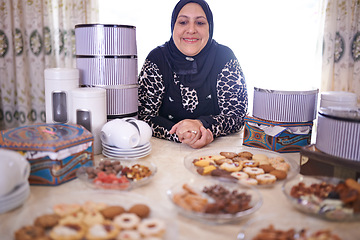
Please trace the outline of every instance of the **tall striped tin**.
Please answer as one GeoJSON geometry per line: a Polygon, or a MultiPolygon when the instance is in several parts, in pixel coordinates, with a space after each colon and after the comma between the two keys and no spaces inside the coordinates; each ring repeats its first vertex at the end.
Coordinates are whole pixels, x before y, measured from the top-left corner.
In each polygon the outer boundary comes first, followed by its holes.
{"type": "Polygon", "coordinates": [[[77,67],[80,71],[80,85],[83,87],[101,87],[106,89],[107,107],[107,116],[108,120],[124,117],[136,116],[138,108],[137,77],[138,66],[136,36],[136,27],[128,25],[90,24],[80,24],[75,26],[76,56],[77,67]]]}

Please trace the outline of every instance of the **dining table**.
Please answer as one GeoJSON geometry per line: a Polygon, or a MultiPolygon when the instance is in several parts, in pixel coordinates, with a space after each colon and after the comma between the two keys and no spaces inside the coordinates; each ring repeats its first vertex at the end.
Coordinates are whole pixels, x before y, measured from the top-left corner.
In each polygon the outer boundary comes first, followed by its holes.
{"type": "MultiPolygon", "coordinates": [[[[302,212],[296,209],[285,196],[282,189],[282,183],[280,182],[269,188],[258,188],[262,198],[262,205],[257,211],[246,217],[234,222],[226,223],[210,223],[185,216],[176,210],[168,195],[168,190],[177,183],[186,181],[196,176],[184,166],[184,158],[198,150],[183,144],[153,137],[150,139],[151,149],[150,154],[142,158],[141,161],[150,161],[156,165],[157,169],[156,173],[151,180],[146,184],[130,190],[134,194],[140,195],[148,200],[152,203],[160,206],[172,216],[171,219],[176,227],[170,230],[175,231],[173,240],[230,240],[241,239],[239,233],[245,229],[254,225],[248,225],[250,221],[265,221],[269,223],[284,222],[285,227],[294,227],[311,226],[312,228],[336,230],[340,237],[345,240],[353,240],[360,239],[360,221],[332,221],[313,216],[302,212]]],[[[91,189],[79,179],[76,178],[65,183],[55,186],[31,186],[29,196],[23,205],[6,213],[0,214],[0,240],[7,240],[13,239],[13,225],[25,219],[20,219],[22,211],[26,210],[35,216],[39,208],[34,207],[39,200],[45,200],[49,197],[63,196],[75,196],[82,191],[94,191],[95,195],[98,189],[91,189]]],[[[203,149],[218,149],[243,146],[243,131],[217,138],[210,144],[203,149]]],[[[291,153],[278,153],[290,162],[299,166],[300,162],[300,152],[293,152],[291,153]]],[[[94,156],[94,163],[106,158],[101,154],[94,156]]],[[[125,193],[120,190],[115,193],[120,195],[125,193]]]]}

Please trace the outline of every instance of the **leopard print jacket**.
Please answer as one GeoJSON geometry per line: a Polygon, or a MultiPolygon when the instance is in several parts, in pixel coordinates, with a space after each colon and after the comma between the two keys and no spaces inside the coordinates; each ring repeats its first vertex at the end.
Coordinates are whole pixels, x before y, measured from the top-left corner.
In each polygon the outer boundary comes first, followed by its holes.
{"type": "MultiPolygon", "coordinates": [[[[247,112],[248,100],[247,91],[244,77],[239,63],[237,59],[230,59],[226,64],[218,75],[217,80],[216,90],[218,106],[220,110],[220,114],[209,116],[213,119],[209,128],[215,137],[223,136],[240,131],[244,123],[244,118],[247,112]]],[[[146,59],[139,76],[139,118],[148,123],[152,128],[154,137],[166,139],[173,141],[180,142],[176,134],[170,134],[169,131],[174,123],[166,124],[159,124],[159,122],[154,120],[159,114],[159,110],[163,102],[165,87],[164,81],[157,65],[146,59]]],[[[182,102],[183,108],[190,112],[196,109],[198,102],[196,90],[188,88],[180,84],[174,72],[174,83],[179,86],[182,97],[182,102]]]]}

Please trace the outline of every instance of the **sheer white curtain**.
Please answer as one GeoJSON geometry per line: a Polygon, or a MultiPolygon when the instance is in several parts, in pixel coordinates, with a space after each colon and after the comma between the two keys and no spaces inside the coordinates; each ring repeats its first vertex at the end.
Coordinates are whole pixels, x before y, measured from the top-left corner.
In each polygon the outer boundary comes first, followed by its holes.
{"type": "Polygon", "coordinates": [[[75,43],[74,26],[78,23],[86,23],[94,21],[98,21],[98,13],[97,0],[54,0],[50,1],[42,0],[10,0],[6,1],[1,1],[0,14],[0,80],[1,85],[0,98],[0,129],[5,129],[45,121],[44,69],[51,67],[75,67],[75,43]]]}
{"type": "MultiPolygon", "coordinates": [[[[310,89],[319,88],[321,80],[321,58],[322,28],[321,1],[317,0],[259,0],[255,1],[243,0],[207,0],[214,14],[214,39],[220,43],[229,46],[235,53],[243,69],[248,84],[250,104],[249,109],[251,110],[253,86],[262,87],[273,89],[288,90],[310,89]]],[[[134,0],[130,1],[124,0],[102,0],[99,4],[100,13],[99,17],[101,23],[123,24],[135,25],[137,29],[138,61],[140,69],[147,54],[155,47],[162,44],[170,38],[170,23],[172,11],[178,0],[134,0]]]]}
{"type": "Polygon", "coordinates": [[[325,91],[344,91],[356,93],[358,97],[358,103],[360,103],[360,2],[356,0],[327,0],[325,3],[325,19],[323,63],[322,76],[322,89],[325,91]]]}

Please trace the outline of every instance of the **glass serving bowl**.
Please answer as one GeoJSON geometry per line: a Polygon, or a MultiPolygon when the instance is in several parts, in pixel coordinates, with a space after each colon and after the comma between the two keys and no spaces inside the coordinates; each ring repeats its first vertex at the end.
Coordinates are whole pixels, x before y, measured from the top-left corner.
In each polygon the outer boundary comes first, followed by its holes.
{"type": "MultiPolygon", "coordinates": [[[[206,223],[219,224],[223,224],[232,222],[236,222],[245,218],[257,211],[262,206],[262,197],[259,191],[255,188],[251,186],[230,181],[219,181],[218,179],[204,178],[198,177],[185,182],[180,182],[176,184],[167,191],[168,196],[178,213],[190,218],[206,223]],[[244,208],[241,207],[236,210],[230,208],[229,211],[217,211],[217,213],[205,213],[200,210],[198,203],[203,204],[205,200],[209,204],[207,209],[215,209],[212,207],[216,206],[214,198],[203,192],[204,187],[208,188],[216,185],[220,186],[231,193],[244,194],[242,199],[248,198],[247,205],[244,201],[240,204],[234,202],[234,206],[240,206],[242,203],[248,207],[244,208]],[[188,199],[186,201],[195,198],[193,207],[189,207],[189,205],[183,205],[183,199],[188,199]],[[183,195],[190,193],[183,189],[185,184],[189,190],[197,196],[189,196],[183,195]]],[[[222,191],[217,190],[217,194],[222,191]]],[[[226,199],[222,195],[222,200],[226,199]]],[[[224,205],[228,206],[231,204],[226,204],[224,205]]]]}
{"type": "MultiPolygon", "coordinates": [[[[296,176],[299,172],[299,164],[286,158],[287,157],[280,153],[272,151],[255,148],[243,146],[239,146],[237,147],[227,147],[207,149],[203,149],[195,151],[185,156],[184,160],[184,164],[187,169],[191,172],[198,176],[201,176],[209,178],[218,178],[211,175],[203,175],[199,174],[198,169],[199,167],[195,166],[193,162],[194,160],[204,156],[209,156],[220,155],[220,152],[231,152],[238,153],[246,151],[251,153],[255,155],[256,154],[261,154],[265,155],[269,158],[282,158],[285,162],[289,164],[290,168],[287,174],[286,179],[290,179],[296,176]]],[[[265,188],[273,187],[276,184],[284,182],[284,180],[276,180],[274,183],[261,185],[259,184],[255,185],[256,187],[265,188]]]]}
{"type": "Polygon", "coordinates": [[[292,194],[292,190],[294,186],[294,188],[300,184],[304,184],[305,188],[313,185],[313,188],[319,184],[323,184],[323,188],[325,188],[325,184],[336,186],[340,183],[344,183],[344,180],[337,178],[333,177],[315,176],[306,176],[299,174],[295,178],[285,181],[282,187],[282,190],[286,197],[294,207],[300,211],[313,216],[328,220],[335,221],[347,221],[360,220],[360,213],[355,213],[353,208],[345,206],[344,202],[339,199],[339,195],[335,191],[331,191],[331,193],[326,197],[321,196],[321,197],[316,196],[316,194],[312,194],[305,196],[296,195],[292,194]]]}
{"type": "Polygon", "coordinates": [[[96,166],[90,167],[81,167],[77,170],[76,175],[80,181],[81,181],[86,185],[92,188],[97,189],[102,189],[123,190],[130,190],[134,188],[142,186],[150,182],[157,171],[156,165],[149,161],[133,159],[131,161],[108,158],[103,158],[96,166]],[[112,163],[116,163],[120,164],[123,168],[123,170],[116,174],[117,180],[114,177],[114,181],[109,182],[105,182],[97,181],[96,179],[89,176],[89,169],[96,169],[101,163],[102,162],[109,161],[112,163]],[[145,166],[150,172],[149,176],[137,179],[132,179],[134,176],[130,179],[126,173],[123,177],[122,175],[125,167],[130,168],[136,165],[145,166]]]}

